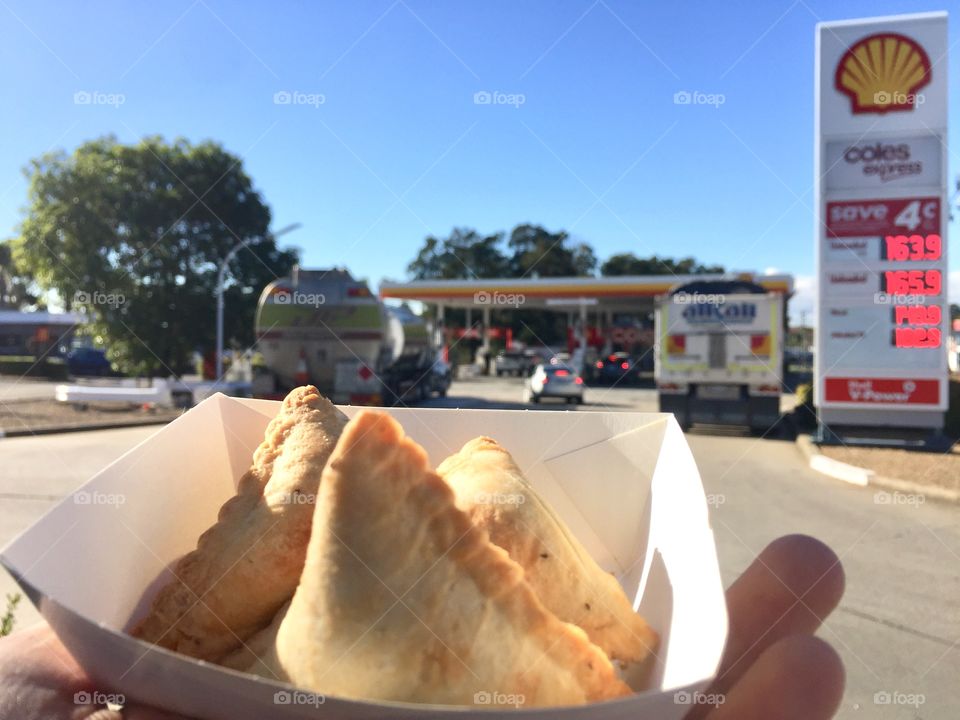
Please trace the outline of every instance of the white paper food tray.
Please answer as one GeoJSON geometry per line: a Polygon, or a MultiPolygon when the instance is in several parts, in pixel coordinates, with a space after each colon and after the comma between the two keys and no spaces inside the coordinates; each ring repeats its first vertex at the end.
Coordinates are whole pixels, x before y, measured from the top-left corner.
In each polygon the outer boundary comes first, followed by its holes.
{"type": "MultiPolygon", "coordinates": [[[[352,701],[329,696],[320,705],[297,704],[297,696],[279,695],[291,704],[277,704],[275,694],[291,687],[191,659],[136,640],[122,632],[144,612],[142,595],[164,569],[195,547],[197,537],[214,522],[221,504],[232,496],[280,403],[214,395],[116,460],[15,539],[0,555],[0,561],[16,579],[76,659],[103,690],[204,720],[327,718],[347,719],[545,717],[573,720],[678,720],[691,708],[682,701],[707,687],[719,664],[727,634],[727,615],[712,532],[700,476],[681,430],[671,415],[652,413],[404,409],[387,410],[428,453],[433,467],[477,435],[490,435],[509,450],[539,493],[549,502],[605,570],[615,573],[640,612],[661,637],[650,690],[627,698],[572,708],[517,709],[492,706],[458,707],[352,701]]],[[[360,408],[342,407],[348,416],[360,408]]]]}

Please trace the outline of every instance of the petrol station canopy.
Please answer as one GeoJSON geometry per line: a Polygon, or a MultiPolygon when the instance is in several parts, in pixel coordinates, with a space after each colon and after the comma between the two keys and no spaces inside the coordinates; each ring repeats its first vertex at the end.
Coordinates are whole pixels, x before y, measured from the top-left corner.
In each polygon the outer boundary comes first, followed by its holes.
{"type": "Polygon", "coordinates": [[[592,311],[649,312],[653,310],[655,297],[663,294],[676,286],[696,281],[740,279],[755,282],[768,290],[790,296],[793,290],[793,276],[784,274],[762,275],[750,271],[724,274],[626,276],[598,277],[507,278],[462,280],[420,280],[403,283],[384,281],[380,287],[380,298],[413,301],[452,308],[537,309],[555,309],[561,312],[585,305],[592,311]]]}

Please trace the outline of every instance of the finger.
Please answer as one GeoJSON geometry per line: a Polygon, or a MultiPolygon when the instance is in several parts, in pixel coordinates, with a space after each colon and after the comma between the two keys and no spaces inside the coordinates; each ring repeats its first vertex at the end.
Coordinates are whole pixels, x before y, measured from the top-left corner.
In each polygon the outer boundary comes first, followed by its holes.
{"type": "Polygon", "coordinates": [[[717,679],[722,689],[733,686],[739,678],[769,646],[785,636],[814,632],[838,604],[844,589],[844,573],[839,560],[831,549],[816,539],[801,534],[778,538],[765,548],[754,562],[726,592],[730,624],[728,641],[717,679]]]}
{"type": "MultiPolygon", "coordinates": [[[[789,635],[814,632],[822,621],[835,607],[843,593],[844,581],[842,566],[832,550],[816,539],[802,535],[788,535],[773,541],[729,588],[726,595],[729,618],[729,634],[723,658],[709,693],[724,695],[750,667],[760,654],[778,640],[789,635]]],[[[702,720],[710,708],[695,706],[685,720],[702,720]]]]}
{"type": "Polygon", "coordinates": [[[0,641],[0,676],[7,677],[18,676],[28,676],[32,679],[38,679],[45,685],[54,685],[80,688],[85,680],[85,675],[51,629],[45,622],[18,631],[0,641]]]}
{"type": "Polygon", "coordinates": [[[723,698],[723,702],[707,716],[708,720],[826,720],[832,718],[842,699],[845,675],[842,663],[835,650],[821,639],[808,635],[796,635],[781,640],[767,649],[723,698]]]}
{"type": "Polygon", "coordinates": [[[142,706],[128,705],[121,712],[85,703],[86,698],[91,698],[95,688],[46,622],[34,626],[19,631],[0,640],[0,677],[4,678],[0,686],[0,720],[24,717],[21,702],[26,697],[36,717],[52,718],[70,717],[76,720],[188,720],[190,719],[142,706]]]}

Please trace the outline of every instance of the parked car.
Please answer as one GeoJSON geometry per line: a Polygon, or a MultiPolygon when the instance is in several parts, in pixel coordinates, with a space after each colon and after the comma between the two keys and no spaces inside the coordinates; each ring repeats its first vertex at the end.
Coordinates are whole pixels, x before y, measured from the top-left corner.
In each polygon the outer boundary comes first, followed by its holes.
{"type": "Polygon", "coordinates": [[[634,361],[627,352],[615,352],[595,362],[595,376],[599,382],[608,383],[618,383],[629,382],[636,377],[638,370],[634,361]]]}
{"type": "Polygon", "coordinates": [[[418,402],[428,399],[435,393],[442,397],[446,395],[450,385],[452,372],[449,365],[441,359],[432,358],[425,352],[401,357],[384,371],[382,379],[385,390],[384,399],[387,404],[395,405],[418,402]]]}
{"type": "Polygon", "coordinates": [[[562,364],[539,364],[535,369],[528,381],[528,398],[535,403],[539,403],[542,398],[551,397],[563,399],[567,402],[581,404],[583,400],[583,380],[573,368],[562,364]]]}
{"type": "Polygon", "coordinates": [[[105,351],[101,349],[88,347],[77,347],[67,353],[66,358],[69,374],[76,376],[107,376],[112,374],[112,366],[106,355],[105,351]]]}
{"type": "Polygon", "coordinates": [[[514,350],[505,350],[498,353],[495,359],[495,370],[497,376],[510,375],[514,375],[520,377],[527,375],[536,361],[535,356],[524,351],[514,350]]]}

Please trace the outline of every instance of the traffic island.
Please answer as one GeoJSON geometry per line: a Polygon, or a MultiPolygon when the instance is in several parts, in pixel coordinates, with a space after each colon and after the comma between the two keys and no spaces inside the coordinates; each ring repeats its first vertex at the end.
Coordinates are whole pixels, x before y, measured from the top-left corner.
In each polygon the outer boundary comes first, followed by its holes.
{"type": "Polygon", "coordinates": [[[797,446],[806,458],[811,468],[830,477],[855,485],[875,487],[897,493],[956,503],[960,501],[960,450],[955,446],[947,453],[933,453],[900,449],[844,446],[819,446],[813,442],[808,434],[800,434],[797,438],[797,446]]]}
{"type": "Polygon", "coordinates": [[[180,416],[184,410],[174,408],[108,407],[90,406],[86,409],[76,409],[70,405],[51,400],[28,400],[24,401],[0,403],[0,437],[15,437],[129,427],[165,424],[180,416]]]}

